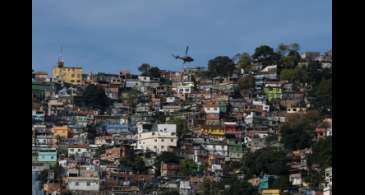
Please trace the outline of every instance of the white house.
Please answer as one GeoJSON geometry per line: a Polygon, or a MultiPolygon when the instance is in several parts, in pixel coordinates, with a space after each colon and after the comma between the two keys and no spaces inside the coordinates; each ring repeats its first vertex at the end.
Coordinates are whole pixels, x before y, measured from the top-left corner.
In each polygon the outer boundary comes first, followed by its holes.
{"type": "Polygon", "coordinates": [[[74,146],[69,146],[68,149],[68,156],[84,156],[88,154],[88,147],[85,145],[72,145],[74,146]]]}
{"type": "Polygon", "coordinates": [[[187,82],[179,84],[176,88],[176,93],[181,94],[190,94],[192,90],[192,87],[195,85],[191,82],[187,82]]]}
{"type": "Polygon", "coordinates": [[[158,124],[156,128],[150,131],[145,131],[141,125],[142,124],[137,124],[138,133],[137,136],[137,149],[140,149],[145,151],[149,150],[154,152],[159,153],[166,151],[168,151],[169,148],[178,146],[177,145],[177,138],[178,140],[176,133],[176,124],[158,124]]]}
{"type": "Polygon", "coordinates": [[[267,66],[260,71],[262,72],[272,72],[277,70],[277,65],[269,65],[271,66],[267,66]]]}
{"type": "Polygon", "coordinates": [[[98,177],[69,177],[67,186],[69,190],[74,191],[99,191],[100,187],[100,182],[98,177]]]}
{"type": "Polygon", "coordinates": [[[219,108],[218,104],[211,104],[204,107],[204,112],[208,114],[219,114],[220,112],[220,106],[219,108]]]}
{"type": "Polygon", "coordinates": [[[297,186],[301,186],[303,182],[302,181],[302,177],[300,173],[295,173],[297,174],[290,174],[289,177],[289,181],[290,181],[292,185],[297,186]]]}
{"type": "Polygon", "coordinates": [[[208,143],[210,144],[203,145],[204,149],[206,149],[210,154],[224,156],[228,156],[228,146],[226,144],[222,144],[208,143]]]}
{"type": "Polygon", "coordinates": [[[150,77],[148,76],[138,76],[138,79],[139,81],[148,82],[150,81],[150,77]]]}
{"type": "Polygon", "coordinates": [[[330,167],[325,169],[325,182],[324,184],[323,195],[331,195],[332,193],[332,167],[330,167]]]}
{"type": "Polygon", "coordinates": [[[81,166],[77,168],[68,169],[67,185],[67,189],[71,191],[91,191],[95,192],[99,191],[100,187],[100,181],[98,172],[95,166],[91,165],[84,165],[86,166],[81,166]]]}

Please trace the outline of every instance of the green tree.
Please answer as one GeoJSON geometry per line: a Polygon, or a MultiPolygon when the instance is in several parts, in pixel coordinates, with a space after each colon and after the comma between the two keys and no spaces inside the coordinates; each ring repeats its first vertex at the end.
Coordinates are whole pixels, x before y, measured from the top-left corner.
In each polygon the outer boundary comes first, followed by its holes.
{"type": "Polygon", "coordinates": [[[288,53],[293,52],[298,52],[300,49],[300,45],[298,43],[286,44],[283,43],[279,44],[279,45],[277,49],[277,53],[278,53],[282,56],[286,56],[288,53]]]}
{"type": "Polygon", "coordinates": [[[271,178],[273,179],[269,181],[269,185],[271,189],[272,188],[281,189],[286,188],[290,186],[289,179],[288,175],[280,175],[275,178],[271,178]]]}
{"type": "Polygon", "coordinates": [[[241,194],[244,195],[257,195],[259,194],[257,188],[253,187],[252,184],[248,183],[247,181],[243,181],[241,185],[242,191],[241,189],[241,194]]]}
{"type": "Polygon", "coordinates": [[[286,56],[289,50],[289,46],[283,43],[282,43],[278,45],[277,52],[278,53],[282,56],[286,56]]]}
{"type": "Polygon", "coordinates": [[[160,73],[161,75],[160,70],[158,67],[154,67],[150,68],[150,69],[148,77],[149,76],[153,78],[160,78],[160,73]]]}
{"type": "Polygon", "coordinates": [[[121,92],[121,96],[120,99],[125,102],[127,103],[130,108],[130,111],[133,111],[134,107],[137,105],[138,101],[138,97],[140,93],[139,91],[133,88],[129,89],[125,89],[121,92]]]}
{"type": "Polygon", "coordinates": [[[166,121],[166,117],[164,113],[165,112],[158,112],[158,111],[154,113],[154,116],[157,122],[160,123],[165,123],[166,121]]]}
{"type": "Polygon", "coordinates": [[[290,150],[294,150],[307,148],[311,146],[313,135],[310,131],[311,131],[306,124],[302,123],[300,123],[295,126],[291,127],[284,126],[282,130],[282,137],[283,143],[285,147],[286,148],[290,150]]]}
{"type": "Polygon", "coordinates": [[[151,65],[146,63],[141,64],[138,68],[138,69],[141,73],[141,75],[146,76],[149,74],[151,67],[151,65]]]}
{"type": "Polygon", "coordinates": [[[311,146],[314,135],[314,130],[316,126],[316,125],[320,119],[320,117],[319,113],[315,112],[310,112],[304,115],[295,115],[288,119],[288,122],[282,126],[281,131],[282,141],[284,145],[285,148],[289,150],[295,150],[307,148],[311,146]]]}
{"type": "Polygon", "coordinates": [[[291,50],[295,51],[299,51],[300,49],[300,45],[297,43],[292,43],[291,46],[291,50]]]}
{"type": "Polygon", "coordinates": [[[142,157],[135,155],[134,152],[132,152],[127,155],[127,156],[120,159],[120,165],[124,167],[130,168],[131,169],[135,172],[140,173],[138,174],[145,173],[146,173],[147,169],[147,168],[142,157]]]}
{"type": "Polygon", "coordinates": [[[274,134],[272,135],[270,135],[265,138],[265,143],[269,145],[273,144],[278,142],[278,136],[274,134]]]}
{"type": "Polygon", "coordinates": [[[312,153],[308,159],[308,163],[309,165],[318,164],[323,171],[325,168],[332,167],[332,137],[327,137],[326,139],[320,140],[312,146],[312,153]]]}
{"type": "Polygon", "coordinates": [[[196,171],[197,167],[196,163],[193,160],[187,159],[183,160],[182,160],[180,164],[181,168],[180,166],[180,173],[184,176],[192,176],[196,171]]]}
{"type": "Polygon", "coordinates": [[[252,58],[258,62],[264,65],[269,65],[276,64],[279,62],[280,58],[280,54],[274,52],[273,48],[270,48],[272,47],[265,45],[263,45],[256,48],[252,58]]]}
{"type": "Polygon", "coordinates": [[[88,85],[82,95],[82,97],[84,101],[85,106],[90,107],[96,109],[100,109],[101,111],[105,111],[111,104],[112,103],[110,99],[106,96],[104,88],[103,88],[100,86],[92,85],[88,85]]]}
{"type": "Polygon", "coordinates": [[[255,78],[252,76],[246,76],[241,78],[240,78],[238,82],[239,82],[239,88],[242,96],[253,94],[251,93],[254,91],[255,87],[255,78]]]}
{"type": "Polygon", "coordinates": [[[322,79],[324,75],[322,73],[323,70],[322,69],[320,62],[314,61],[310,61],[308,65],[306,71],[307,69],[308,79],[308,83],[314,86],[318,85],[319,83],[322,79]]]}
{"type": "Polygon", "coordinates": [[[248,195],[258,195],[258,190],[249,183],[246,181],[241,181],[236,178],[238,177],[232,176],[230,177],[222,179],[224,180],[222,184],[230,186],[226,189],[225,188],[223,194],[238,195],[243,195],[241,194],[248,195]]]}
{"type": "Polygon", "coordinates": [[[159,174],[160,170],[160,167],[162,162],[167,163],[173,163],[178,164],[179,162],[179,158],[175,153],[171,152],[162,152],[161,154],[156,157],[154,166],[155,166],[157,170],[156,174],[159,174]]]}
{"type": "Polygon", "coordinates": [[[307,80],[307,73],[305,69],[305,68],[297,66],[297,67],[293,69],[291,68],[282,69],[280,72],[280,79],[283,80],[287,80],[292,83],[296,85],[297,86],[303,86],[307,80]]]}
{"type": "Polygon", "coordinates": [[[304,85],[306,83],[308,76],[308,75],[304,67],[297,66],[295,69],[295,80],[293,82],[296,84],[300,84],[304,85]]]}
{"type": "Polygon", "coordinates": [[[282,60],[283,67],[288,68],[294,68],[298,65],[299,61],[297,57],[295,56],[285,56],[287,57],[283,57],[282,60]]]}
{"type": "Polygon", "coordinates": [[[267,148],[260,149],[252,153],[247,153],[243,158],[243,165],[242,169],[245,174],[249,177],[253,175],[269,174],[272,175],[284,175],[288,173],[288,169],[287,162],[288,164],[288,159],[285,152],[282,150],[278,148],[267,147],[267,148]]]}
{"type": "Polygon", "coordinates": [[[332,79],[322,79],[318,86],[315,86],[310,93],[312,106],[324,114],[330,114],[332,109],[332,79]]]}
{"type": "Polygon", "coordinates": [[[87,137],[90,143],[94,143],[95,139],[95,138],[97,135],[97,127],[96,125],[88,124],[86,127],[87,137]]]}
{"type": "Polygon", "coordinates": [[[206,180],[204,180],[202,186],[203,195],[209,195],[213,194],[212,187],[212,185],[210,181],[206,180]]]}
{"type": "Polygon", "coordinates": [[[142,157],[137,156],[137,158],[136,156],[133,160],[133,167],[132,165],[133,170],[137,172],[138,173],[146,173],[147,169],[147,168],[144,161],[142,157]]]}
{"type": "Polygon", "coordinates": [[[219,56],[215,58],[208,61],[208,70],[211,77],[220,76],[228,76],[232,74],[235,68],[235,65],[233,61],[229,57],[225,56],[219,56]]]}
{"type": "Polygon", "coordinates": [[[247,71],[251,70],[252,66],[252,63],[251,56],[247,53],[246,52],[241,55],[240,56],[238,63],[239,67],[245,70],[246,71],[247,71]]]}
{"type": "Polygon", "coordinates": [[[296,76],[296,72],[295,69],[283,69],[282,71],[281,69],[280,75],[280,79],[283,80],[289,80],[287,81],[291,82],[295,80],[297,75],[296,76]]]}

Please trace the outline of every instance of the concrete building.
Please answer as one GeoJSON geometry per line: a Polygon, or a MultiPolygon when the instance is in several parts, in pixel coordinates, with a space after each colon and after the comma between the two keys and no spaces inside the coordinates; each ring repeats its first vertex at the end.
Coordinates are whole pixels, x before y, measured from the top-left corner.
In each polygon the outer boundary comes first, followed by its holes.
{"type": "Polygon", "coordinates": [[[82,166],[76,169],[72,169],[68,171],[67,184],[67,189],[71,191],[81,191],[98,192],[100,189],[100,180],[98,172],[95,166],[89,165],[85,165],[87,166],[82,166]]]}
{"type": "Polygon", "coordinates": [[[178,146],[177,145],[177,138],[178,140],[176,133],[176,124],[158,124],[156,128],[152,129],[149,131],[145,129],[142,128],[143,124],[137,124],[138,131],[137,138],[137,149],[140,149],[146,151],[152,151],[158,153],[165,152],[163,151],[168,151],[169,148],[178,146]]]}
{"type": "Polygon", "coordinates": [[[58,60],[58,63],[56,67],[54,69],[53,67],[52,73],[53,79],[57,80],[57,81],[71,84],[78,85],[82,84],[83,80],[83,71],[82,67],[66,67],[64,64],[64,60],[62,55],[61,55],[58,60]]]}
{"type": "Polygon", "coordinates": [[[86,145],[72,145],[74,146],[69,146],[68,149],[68,156],[84,156],[88,154],[88,149],[86,145]]]}

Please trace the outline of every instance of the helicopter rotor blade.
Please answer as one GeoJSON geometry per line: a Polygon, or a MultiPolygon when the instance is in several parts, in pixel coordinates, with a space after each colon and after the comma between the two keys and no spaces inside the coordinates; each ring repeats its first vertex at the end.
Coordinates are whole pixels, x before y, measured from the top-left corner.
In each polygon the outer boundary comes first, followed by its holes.
{"type": "Polygon", "coordinates": [[[186,47],[185,56],[189,55],[188,54],[189,46],[186,47]]]}

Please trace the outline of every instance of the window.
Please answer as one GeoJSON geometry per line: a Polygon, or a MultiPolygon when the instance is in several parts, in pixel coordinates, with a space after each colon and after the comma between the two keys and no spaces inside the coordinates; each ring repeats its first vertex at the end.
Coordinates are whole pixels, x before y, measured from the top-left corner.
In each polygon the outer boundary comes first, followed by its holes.
{"type": "Polygon", "coordinates": [[[155,139],[155,142],[157,142],[157,139],[155,139]]]}
{"type": "Polygon", "coordinates": [[[87,186],[90,186],[90,182],[87,182],[87,186]]]}
{"type": "Polygon", "coordinates": [[[164,146],[161,146],[161,149],[164,149],[164,146]]]}
{"type": "Polygon", "coordinates": [[[75,76],[75,74],[71,74],[71,77],[74,78],[75,76]]]}
{"type": "Polygon", "coordinates": [[[81,74],[79,74],[78,73],[77,78],[81,78],[81,74]]]}
{"type": "Polygon", "coordinates": [[[175,139],[171,139],[171,142],[175,141],[173,140],[175,139]]]}
{"type": "Polygon", "coordinates": [[[79,184],[79,182],[76,182],[75,185],[78,186],[79,184]]]}
{"type": "Polygon", "coordinates": [[[161,139],[161,142],[164,142],[164,139],[161,139]]]}
{"type": "Polygon", "coordinates": [[[76,81],[75,80],[71,80],[72,83],[76,81]]]}
{"type": "Polygon", "coordinates": [[[78,149],[78,152],[82,151],[80,150],[82,149],[78,149]]]}
{"type": "Polygon", "coordinates": [[[70,152],[74,152],[74,149],[70,149],[70,152]]]}

